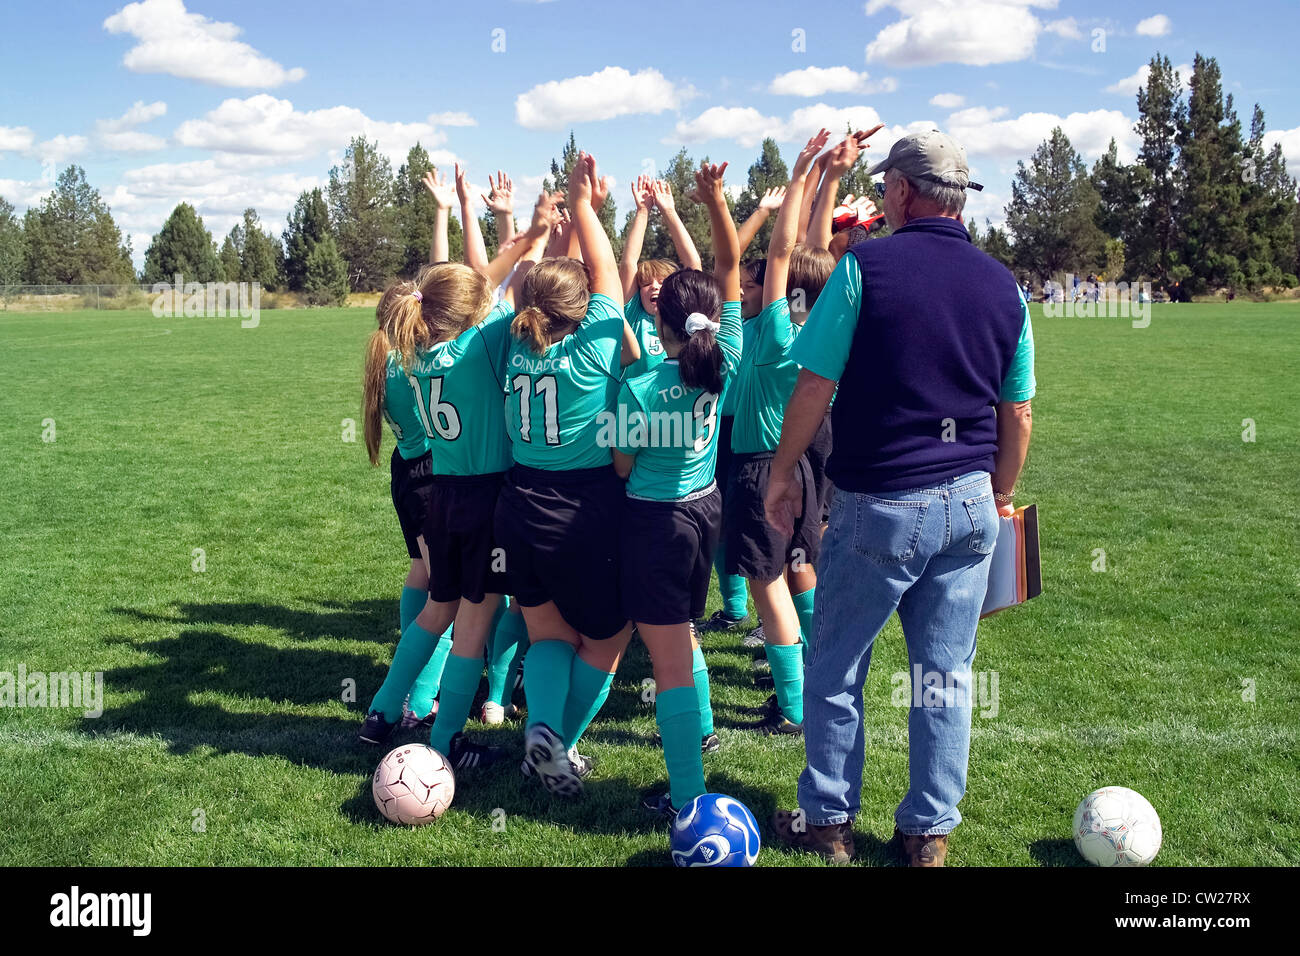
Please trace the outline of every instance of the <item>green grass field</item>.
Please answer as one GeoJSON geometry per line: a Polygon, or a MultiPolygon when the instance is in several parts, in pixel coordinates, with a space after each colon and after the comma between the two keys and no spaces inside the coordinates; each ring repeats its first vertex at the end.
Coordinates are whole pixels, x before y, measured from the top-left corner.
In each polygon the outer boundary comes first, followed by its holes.
{"type": "MultiPolygon", "coordinates": [[[[4,385],[0,392],[0,670],[103,671],[107,706],[99,720],[68,709],[0,709],[0,865],[444,864],[668,864],[666,831],[636,807],[638,793],[664,780],[661,753],[652,745],[653,711],[639,695],[650,664],[636,644],[583,748],[602,759],[582,801],[558,804],[519,777],[520,725],[472,730],[518,756],[480,775],[463,774],[455,804],[437,825],[411,831],[383,823],[370,798],[369,775],[381,753],[354,742],[364,706],[381,681],[397,635],[397,600],[407,561],[388,495],[388,468],[370,469],[361,441],[343,441],[343,419],[358,419],[361,354],[374,313],[369,310],[264,312],[258,329],[241,329],[238,319],[155,319],[150,313],[0,314],[4,385]],[[346,680],[356,680],[358,703],[340,700],[346,680]],[[194,548],[205,550],[206,571],[193,571],[194,548]]],[[[1034,438],[1020,498],[1041,506],[1044,596],[982,624],[975,669],[1000,675],[997,716],[975,719],[969,787],[950,865],[1076,865],[1070,816],[1084,793],[1114,783],[1142,791],[1161,813],[1166,840],[1156,865],[1300,864],[1300,599],[1300,305],[1157,306],[1149,329],[1133,329],[1128,320],[1036,318],[1038,392],[1034,438]],[[1243,441],[1243,419],[1255,421],[1255,442],[1243,441]]],[[[737,636],[706,642],[722,751],[705,759],[710,787],[741,798],[763,823],[776,806],[793,806],[802,741],[763,739],[736,728],[762,699],[737,636]]],[[[893,810],[906,785],[906,710],[891,706],[891,675],[908,666],[896,620],[881,635],[867,688],[867,772],[858,829],[859,864],[886,865],[893,810]]],[[[766,845],[759,865],[817,865],[813,859],[766,845]]]]}

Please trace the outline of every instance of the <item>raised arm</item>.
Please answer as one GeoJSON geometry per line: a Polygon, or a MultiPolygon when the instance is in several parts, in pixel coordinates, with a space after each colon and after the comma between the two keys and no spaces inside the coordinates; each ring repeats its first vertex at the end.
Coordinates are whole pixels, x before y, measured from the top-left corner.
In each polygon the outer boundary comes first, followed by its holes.
{"type": "Polygon", "coordinates": [[[494,216],[497,233],[498,245],[503,247],[515,236],[515,226],[513,214],[513,185],[511,179],[498,169],[495,183],[489,175],[489,194],[481,197],[485,205],[494,216]]]}
{"type": "Polygon", "coordinates": [[[652,188],[652,201],[659,208],[681,266],[687,269],[701,269],[701,261],[693,241],[675,209],[675,203],[670,184],[664,180],[654,180],[652,188]]]}
{"type": "Polygon", "coordinates": [[[632,183],[632,192],[635,212],[624,238],[622,259],[619,268],[620,281],[623,289],[623,302],[627,303],[636,292],[636,275],[649,217],[648,200],[650,189],[650,182],[646,176],[641,175],[632,183]]]}
{"type": "Polygon", "coordinates": [[[833,217],[840,179],[856,163],[867,138],[882,128],[882,123],[868,131],[851,133],[828,154],[829,158],[814,205],[805,241],[807,245],[827,250],[832,235],[833,217]]]}
{"type": "Polygon", "coordinates": [[[548,194],[543,192],[537,200],[529,228],[525,233],[516,235],[502,245],[498,254],[487,267],[484,275],[493,287],[500,285],[515,270],[517,279],[523,281],[515,264],[523,262],[529,255],[533,256],[527,268],[522,269],[524,275],[540,257],[554,224],[559,221],[558,203],[564,198],[561,193],[548,194]]]}
{"type": "Polygon", "coordinates": [[[816,191],[818,185],[823,175],[826,165],[829,160],[829,154],[825,154],[819,157],[804,179],[804,184],[797,235],[797,242],[801,243],[805,241],[816,191]]]}
{"type": "Polygon", "coordinates": [[[741,297],[739,271],[740,247],[736,229],[728,208],[723,187],[723,177],[728,163],[718,164],[704,163],[695,174],[696,187],[693,197],[706,206],[710,217],[711,239],[715,263],[714,274],[721,290],[723,302],[739,301],[741,297]]]}
{"type": "Polygon", "coordinates": [[[768,189],[760,199],[758,205],[755,210],[738,229],[738,238],[742,257],[772,212],[779,209],[783,201],[786,191],[785,185],[768,189]]]}
{"type": "Polygon", "coordinates": [[[777,215],[768,251],[764,284],[763,303],[765,307],[785,295],[791,254],[798,241],[798,226],[803,204],[805,182],[809,171],[813,166],[814,159],[826,144],[829,138],[828,130],[822,129],[807,142],[796,159],[784,201],[777,215]]]}
{"type": "Polygon", "coordinates": [[[456,190],[459,201],[465,249],[466,263],[477,272],[486,276],[489,263],[480,225],[473,210],[467,173],[458,163],[455,167],[456,190]]]}
{"type": "Polygon", "coordinates": [[[578,161],[570,175],[567,203],[582,256],[590,275],[590,290],[592,294],[604,294],[618,303],[622,294],[617,265],[610,242],[599,220],[593,198],[599,196],[600,184],[604,181],[606,193],[608,189],[607,181],[598,176],[594,157],[580,151],[578,161]]]}
{"type": "Polygon", "coordinates": [[[448,261],[449,257],[448,225],[450,207],[455,198],[455,187],[439,174],[436,167],[425,173],[422,182],[432,195],[436,205],[435,225],[430,249],[429,264],[448,261]]]}

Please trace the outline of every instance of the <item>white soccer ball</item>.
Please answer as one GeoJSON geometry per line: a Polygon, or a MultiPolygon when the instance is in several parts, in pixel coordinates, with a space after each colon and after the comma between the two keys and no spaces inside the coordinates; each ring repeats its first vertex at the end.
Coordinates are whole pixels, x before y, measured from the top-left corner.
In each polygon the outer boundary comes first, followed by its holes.
{"type": "Polygon", "coordinates": [[[377,807],[386,820],[403,825],[416,826],[432,823],[451,805],[455,790],[454,772],[444,756],[428,745],[410,744],[395,748],[380,761],[372,781],[372,794],[377,807]]]}
{"type": "Polygon", "coordinates": [[[1104,787],[1090,793],[1077,807],[1073,822],[1073,833],[1076,846],[1086,861],[1099,866],[1145,866],[1154,859],[1162,845],[1162,830],[1159,816],[1149,801],[1134,790],[1123,787],[1104,787]]]}

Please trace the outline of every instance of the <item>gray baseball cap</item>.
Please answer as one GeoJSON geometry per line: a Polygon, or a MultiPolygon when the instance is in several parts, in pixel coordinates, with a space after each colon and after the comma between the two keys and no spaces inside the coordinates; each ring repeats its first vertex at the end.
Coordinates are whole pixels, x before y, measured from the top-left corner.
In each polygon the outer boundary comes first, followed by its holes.
{"type": "Polygon", "coordinates": [[[965,148],[938,129],[902,137],[894,143],[887,157],[869,170],[868,174],[873,176],[893,168],[910,179],[922,179],[953,187],[983,190],[983,185],[970,180],[965,148]]]}

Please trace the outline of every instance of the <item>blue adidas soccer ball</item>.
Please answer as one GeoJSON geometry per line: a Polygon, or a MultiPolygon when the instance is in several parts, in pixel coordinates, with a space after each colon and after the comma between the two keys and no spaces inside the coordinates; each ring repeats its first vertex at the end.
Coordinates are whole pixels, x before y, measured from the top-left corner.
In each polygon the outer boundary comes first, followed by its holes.
{"type": "Polygon", "coordinates": [[[678,813],[671,829],[670,838],[671,855],[675,865],[681,867],[744,867],[753,865],[758,856],[761,842],[757,823],[749,808],[733,798],[716,793],[706,793],[688,802],[678,813]]]}

